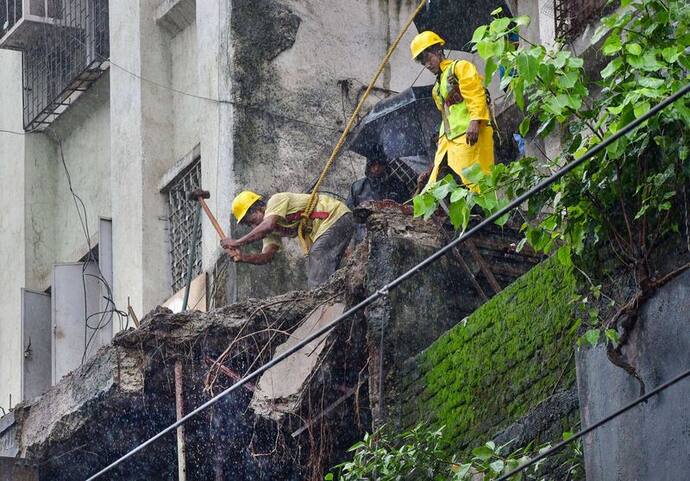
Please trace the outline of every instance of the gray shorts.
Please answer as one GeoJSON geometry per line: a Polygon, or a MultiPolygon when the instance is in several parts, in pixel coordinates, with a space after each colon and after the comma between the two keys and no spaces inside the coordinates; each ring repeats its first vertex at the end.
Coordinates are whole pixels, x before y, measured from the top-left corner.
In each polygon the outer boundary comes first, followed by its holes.
{"type": "Polygon", "coordinates": [[[307,271],[308,275],[308,285],[310,289],[318,286],[324,284],[337,269],[353,234],[354,230],[354,222],[352,213],[347,213],[339,219],[316,240],[309,251],[307,271]]]}

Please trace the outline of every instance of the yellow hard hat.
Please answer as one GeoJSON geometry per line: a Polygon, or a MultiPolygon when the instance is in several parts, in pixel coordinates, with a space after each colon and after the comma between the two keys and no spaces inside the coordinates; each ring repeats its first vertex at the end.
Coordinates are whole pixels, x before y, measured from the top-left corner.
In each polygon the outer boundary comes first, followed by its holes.
{"type": "Polygon", "coordinates": [[[256,202],[262,198],[262,196],[254,192],[250,191],[243,191],[235,197],[232,203],[232,212],[238,223],[242,220],[248,211],[252,206],[256,202]]]}
{"type": "Polygon", "coordinates": [[[434,45],[445,45],[445,41],[437,34],[431,31],[424,31],[415,36],[416,37],[412,40],[410,48],[413,60],[417,58],[420,54],[428,48],[434,45]]]}

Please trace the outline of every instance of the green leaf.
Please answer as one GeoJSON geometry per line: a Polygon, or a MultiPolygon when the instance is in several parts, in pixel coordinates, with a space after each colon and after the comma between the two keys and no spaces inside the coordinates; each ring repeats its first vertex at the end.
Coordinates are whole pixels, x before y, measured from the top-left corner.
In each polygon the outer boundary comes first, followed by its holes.
{"type": "Polygon", "coordinates": [[[484,84],[488,87],[492,80],[493,76],[496,71],[498,67],[494,58],[495,57],[491,57],[487,59],[485,69],[485,73],[484,84]]]}
{"type": "Polygon", "coordinates": [[[484,59],[487,59],[495,54],[495,52],[497,49],[497,42],[487,39],[483,39],[476,44],[478,54],[484,59]]]}
{"type": "Polygon", "coordinates": [[[413,201],[414,213],[414,217],[421,217],[423,216],[425,220],[429,218],[435,211],[437,207],[436,200],[432,194],[427,192],[419,195],[415,196],[413,201]]]}
{"type": "Polygon", "coordinates": [[[572,71],[563,75],[558,78],[558,86],[562,89],[567,90],[573,88],[579,80],[579,76],[576,71],[572,71]]]}
{"type": "Polygon", "coordinates": [[[623,60],[619,57],[611,61],[601,72],[601,78],[606,79],[612,76],[623,64],[623,60]]]}
{"type": "Polygon", "coordinates": [[[568,66],[572,68],[579,69],[583,68],[584,64],[584,60],[582,58],[576,57],[570,57],[568,60],[568,66]]]}
{"type": "Polygon", "coordinates": [[[490,467],[493,472],[497,474],[501,474],[502,473],[505,466],[505,464],[503,460],[496,460],[490,464],[490,467]]]}
{"type": "Polygon", "coordinates": [[[488,26],[486,25],[480,25],[474,32],[471,42],[475,44],[481,40],[484,36],[485,35],[487,30],[488,30],[488,26]]]}
{"type": "Polygon", "coordinates": [[[556,254],[558,261],[564,266],[568,267],[572,265],[571,251],[570,246],[566,245],[558,250],[556,254]]]}
{"type": "Polygon", "coordinates": [[[519,132],[522,137],[526,137],[529,132],[530,126],[530,119],[529,117],[525,117],[521,122],[519,126],[519,132]]]}
{"type": "Polygon", "coordinates": [[[525,102],[523,88],[524,90],[524,79],[520,77],[511,82],[511,87],[515,98],[516,104],[523,112],[525,109],[525,102]]]}
{"type": "Polygon", "coordinates": [[[450,201],[453,203],[460,201],[462,199],[466,198],[469,192],[470,191],[463,186],[459,186],[457,189],[452,192],[450,201]]]}
{"type": "Polygon", "coordinates": [[[496,16],[503,12],[503,11],[502,7],[499,7],[492,11],[490,15],[492,16],[496,16]]]}
{"type": "Polygon", "coordinates": [[[663,64],[658,61],[656,57],[656,53],[653,51],[645,53],[642,57],[642,61],[639,67],[636,67],[651,72],[656,72],[663,68],[663,64]]]}
{"type": "Polygon", "coordinates": [[[626,48],[627,52],[633,55],[637,56],[641,55],[642,51],[642,47],[637,43],[631,43],[625,45],[625,50],[626,48]]]}
{"type": "Polygon", "coordinates": [[[651,108],[650,103],[648,102],[641,102],[643,103],[639,103],[634,106],[634,113],[636,118],[638,118],[647,113],[651,108]]]}
{"type": "Polygon", "coordinates": [[[498,204],[498,200],[495,191],[487,194],[479,194],[475,197],[477,205],[483,208],[488,214],[492,213],[498,204]]]}
{"type": "Polygon", "coordinates": [[[478,185],[486,178],[486,174],[483,172],[479,163],[475,163],[470,166],[462,170],[463,176],[472,184],[478,185]]]}
{"type": "Polygon", "coordinates": [[[667,82],[663,79],[648,77],[642,77],[638,79],[638,83],[642,86],[647,88],[656,89],[663,86],[667,82]]]}
{"type": "Polygon", "coordinates": [[[605,332],[606,337],[610,342],[616,346],[620,343],[620,336],[618,332],[616,330],[612,329],[607,329],[605,332]]]}
{"type": "Polygon", "coordinates": [[[556,70],[555,66],[550,63],[543,62],[539,64],[539,76],[541,80],[545,85],[550,85],[554,78],[555,78],[556,70]]]}
{"type": "Polygon", "coordinates": [[[436,200],[441,201],[445,199],[451,191],[452,187],[449,183],[441,182],[430,191],[436,200]]]}
{"type": "Polygon", "coordinates": [[[614,32],[607,38],[602,47],[602,53],[607,56],[613,55],[621,50],[622,46],[621,38],[619,34],[614,32]]]}
{"type": "Polygon", "coordinates": [[[493,33],[500,34],[504,33],[510,24],[511,19],[506,17],[501,17],[503,18],[498,18],[493,20],[490,24],[490,31],[493,33]]]}
{"type": "Polygon", "coordinates": [[[607,35],[611,28],[602,23],[595,31],[595,32],[591,40],[591,45],[593,45],[599,42],[603,37],[607,35]]]}
{"type": "Polygon", "coordinates": [[[595,347],[598,344],[600,336],[600,331],[597,329],[591,329],[586,332],[584,336],[585,340],[591,347],[595,347]]]}
{"type": "Polygon", "coordinates": [[[467,202],[460,201],[451,204],[449,208],[449,215],[451,222],[453,226],[456,230],[465,230],[469,224],[471,208],[467,202]]]}
{"type": "Polygon", "coordinates": [[[473,456],[483,461],[485,461],[489,459],[493,456],[493,450],[485,446],[480,446],[482,447],[474,448],[472,451],[473,456]]]}
{"type": "Polygon", "coordinates": [[[325,481],[332,481],[334,480],[334,476],[333,473],[329,473],[325,475],[324,480],[325,481]]]}
{"type": "Polygon", "coordinates": [[[521,15],[523,16],[514,17],[513,20],[514,23],[519,26],[526,26],[530,24],[531,23],[531,19],[530,17],[526,15],[521,15]]]}
{"type": "Polygon", "coordinates": [[[677,61],[680,55],[679,47],[675,47],[670,47],[664,48],[661,52],[662,56],[667,63],[673,63],[677,61]]]}
{"type": "Polygon", "coordinates": [[[527,82],[533,82],[536,78],[538,73],[539,67],[539,60],[535,57],[526,53],[522,53],[517,57],[518,72],[521,77],[527,82]]]}

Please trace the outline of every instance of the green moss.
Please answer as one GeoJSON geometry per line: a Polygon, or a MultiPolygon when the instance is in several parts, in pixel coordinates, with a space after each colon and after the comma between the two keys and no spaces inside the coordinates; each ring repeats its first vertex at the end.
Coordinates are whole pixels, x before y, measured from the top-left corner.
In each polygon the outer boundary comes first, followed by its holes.
{"type": "Polygon", "coordinates": [[[465,325],[460,324],[444,335],[417,358],[425,386],[423,394],[410,400],[416,407],[410,411],[425,413],[439,425],[446,425],[444,444],[455,449],[475,444],[518,419],[551,394],[555,387],[568,388],[575,382],[574,366],[570,361],[576,338],[571,300],[576,292],[576,282],[571,270],[552,258],[537,266],[471,315],[465,325]]]}

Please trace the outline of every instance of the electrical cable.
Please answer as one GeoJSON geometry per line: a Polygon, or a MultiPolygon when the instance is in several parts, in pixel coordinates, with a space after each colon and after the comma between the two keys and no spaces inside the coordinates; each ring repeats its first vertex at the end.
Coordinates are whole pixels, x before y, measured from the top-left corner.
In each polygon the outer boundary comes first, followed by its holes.
{"type": "Polygon", "coordinates": [[[85,362],[88,350],[99,331],[112,324],[114,315],[118,316],[122,328],[122,322],[125,318],[124,330],[129,327],[129,315],[118,309],[113,299],[113,294],[111,286],[102,273],[99,263],[94,255],[88,224],[88,214],[85,204],[82,199],[74,190],[71,175],[65,159],[62,140],[57,138],[61,161],[66,177],[68,188],[72,196],[81,226],[87,245],[87,254],[82,266],[82,286],[84,298],[84,321],[85,325],[84,336],[84,348],[81,363],[85,362]],[[93,277],[104,286],[106,293],[105,298],[107,302],[105,307],[102,311],[89,315],[88,310],[86,277],[93,277]],[[85,273],[89,263],[97,268],[97,274],[85,273]],[[101,315],[95,327],[89,325],[89,320],[97,315],[101,315]]]}
{"type": "Polygon", "coordinates": [[[15,135],[22,136],[26,135],[26,132],[20,132],[4,129],[0,129],[0,133],[14,134],[15,135]]]}
{"type": "MultiPolygon", "coordinates": [[[[110,58],[103,55],[97,52],[93,52],[95,56],[122,71],[142,81],[171,92],[188,97],[215,103],[232,105],[250,110],[258,111],[268,115],[284,119],[322,129],[341,133],[341,129],[311,122],[295,117],[265,109],[264,107],[231,100],[215,98],[188,92],[159,82],[145,77],[130,70],[117,63],[110,58]]],[[[87,44],[80,38],[69,32],[65,32],[69,35],[76,41],[88,48],[87,44]]]]}
{"type": "Polygon", "coordinates": [[[312,341],[329,332],[345,320],[382,297],[386,297],[390,291],[447,254],[460,244],[522,204],[534,195],[548,187],[605,149],[610,145],[634,130],[655,115],[690,92],[690,84],[688,84],[612,135],[587,151],[582,157],[576,159],[516,198],[504,207],[488,217],[401,275],[346,311],[334,320],[313,332],[289,349],[277,355],[268,362],[245,376],[237,382],[158,433],[125,454],[109,465],[85,480],[92,481],[114,468],[163,436],[171,432],[231,393],[301,349],[312,341]]]}
{"type": "Polygon", "coordinates": [[[690,376],[690,369],[686,371],[659,386],[653,390],[614,412],[588,427],[581,430],[566,440],[562,441],[531,459],[526,463],[499,477],[494,481],[508,481],[510,478],[558,451],[566,446],[623,414],[640,404],[645,402],[654,396],[684,379],[690,376]]]}

